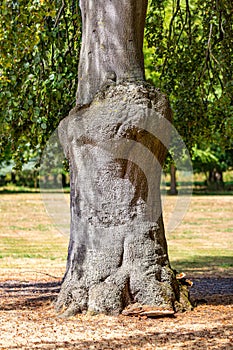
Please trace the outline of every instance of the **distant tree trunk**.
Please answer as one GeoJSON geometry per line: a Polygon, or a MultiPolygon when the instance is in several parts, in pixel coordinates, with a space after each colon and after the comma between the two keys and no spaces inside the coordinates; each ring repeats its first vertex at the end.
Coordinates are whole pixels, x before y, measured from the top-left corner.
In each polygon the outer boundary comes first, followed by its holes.
{"type": "Polygon", "coordinates": [[[209,182],[213,182],[211,183],[218,182],[222,182],[223,184],[223,172],[214,168],[214,170],[213,168],[210,172],[209,170],[209,182]]]}
{"type": "Polygon", "coordinates": [[[177,195],[178,191],[177,190],[176,173],[176,168],[174,164],[172,162],[170,169],[170,187],[169,194],[173,195],[177,195]]]}
{"type": "Polygon", "coordinates": [[[11,180],[12,184],[16,184],[17,180],[16,182],[16,173],[17,172],[13,171],[11,173],[11,180]]]}
{"type": "Polygon", "coordinates": [[[67,178],[66,174],[62,173],[62,186],[63,188],[67,187],[67,178]]]}
{"type": "Polygon", "coordinates": [[[161,165],[165,158],[167,150],[161,141],[148,131],[147,126],[153,121],[157,126],[157,131],[168,141],[167,131],[161,128],[161,123],[164,119],[171,120],[171,110],[165,97],[155,88],[145,83],[143,57],[142,51],[144,26],[147,4],[146,0],[113,1],[109,0],[80,0],[83,24],[82,46],[79,65],[79,83],[77,91],[77,106],[61,123],[59,128],[60,138],[66,155],[70,162],[71,186],[71,229],[66,272],[56,306],[59,311],[65,309],[64,315],[68,316],[82,311],[101,312],[109,314],[118,314],[128,305],[136,302],[142,305],[176,309],[190,307],[189,300],[181,294],[181,289],[169,262],[161,210],[160,187],[161,165]]]}
{"type": "Polygon", "coordinates": [[[39,183],[38,178],[38,171],[33,171],[33,179],[34,187],[35,189],[39,187],[39,184],[38,181],[39,183]]]}
{"type": "Polygon", "coordinates": [[[208,184],[211,189],[219,190],[224,188],[223,176],[223,172],[220,170],[218,170],[215,168],[209,171],[208,181],[208,184]]]}

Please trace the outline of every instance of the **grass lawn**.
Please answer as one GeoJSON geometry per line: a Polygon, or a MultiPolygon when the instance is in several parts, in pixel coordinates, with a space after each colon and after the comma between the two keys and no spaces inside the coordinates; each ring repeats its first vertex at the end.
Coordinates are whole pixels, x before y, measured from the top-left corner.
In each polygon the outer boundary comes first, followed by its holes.
{"type": "MultiPolygon", "coordinates": [[[[174,231],[166,233],[168,242],[170,259],[173,265],[176,269],[188,272],[196,273],[205,271],[210,273],[220,269],[232,270],[233,266],[233,196],[193,196],[189,207],[180,225],[174,231]]],[[[173,207],[176,199],[173,197],[168,197],[167,202],[167,209],[165,205],[165,223],[168,218],[170,209],[173,207]]]]}
{"type": "MultiPolygon", "coordinates": [[[[40,193],[14,193],[14,194],[0,194],[0,265],[3,275],[16,273],[29,274],[25,271],[34,271],[39,274],[46,273],[60,277],[64,274],[69,236],[58,231],[47,213],[40,193]]],[[[184,271],[189,273],[214,272],[219,269],[230,270],[233,266],[233,207],[232,196],[211,196],[193,196],[187,212],[180,225],[172,232],[167,231],[167,236],[170,259],[173,267],[180,271],[184,271]]],[[[171,213],[176,205],[177,197],[166,196],[164,207],[164,216],[165,226],[171,218],[171,213]]]]}
{"type": "Polygon", "coordinates": [[[0,226],[0,264],[2,275],[14,278],[16,274],[24,279],[31,275],[38,279],[42,277],[41,274],[47,273],[59,277],[63,275],[65,269],[67,248],[68,244],[68,236],[60,233],[55,227],[47,213],[40,193],[20,193],[16,194],[0,194],[0,213],[1,217],[0,226]]]}

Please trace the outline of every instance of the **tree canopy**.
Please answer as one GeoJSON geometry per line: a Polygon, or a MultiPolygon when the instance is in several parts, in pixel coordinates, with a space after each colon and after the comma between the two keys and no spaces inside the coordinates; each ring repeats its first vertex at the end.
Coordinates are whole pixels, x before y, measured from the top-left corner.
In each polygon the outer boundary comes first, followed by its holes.
{"type": "Polygon", "coordinates": [[[217,1],[209,0],[205,1],[199,0],[175,0],[171,1],[151,0],[149,11],[147,18],[146,37],[148,46],[153,54],[153,60],[148,74],[152,81],[168,93],[174,114],[174,124],[191,150],[194,143],[200,144],[204,137],[208,137],[212,143],[216,141],[215,133],[221,134],[221,138],[217,138],[222,147],[232,147],[230,140],[232,136],[233,114],[233,80],[232,76],[233,66],[233,3],[223,0],[217,1]]]}
{"type": "MultiPolygon", "coordinates": [[[[27,161],[35,152],[40,153],[47,140],[60,121],[75,104],[75,96],[77,85],[77,72],[81,35],[81,20],[77,0],[58,0],[51,2],[47,0],[13,1],[3,0],[0,6],[1,15],[0,30],[1,47],[0,70],[1,96],[0,127],[0,161],[12,157],[17,164],[27,161]]],[[[205,137],[225,148],[232,148],[233,102],[233,81],[232,77],[233,65],[233,3],[226,0],[150,0],[146,24],[145,55],[147,79],[168,94],[172,105],[175,126],[190,150],[195,144],[200,145],[205,137]]]]}
{"type": "Polygon", "coordinates": [[[0,146],[0,161],[13,156],[15,162],[19,164],[26,161],[36,152],[40,152],[51,134],[57,126],[59,122],[68,112],[75,103],[75,94],[77,86],[77,71],[80,41],[80,15],[77,1],[65,1],[58,0],[50,2],[46,0],[14,1],[3,0],[0,9],[1,13],[0,36],[2,45],[1,49],[0,70],[1,93],[0,132],[1,137],[0,146]]]}

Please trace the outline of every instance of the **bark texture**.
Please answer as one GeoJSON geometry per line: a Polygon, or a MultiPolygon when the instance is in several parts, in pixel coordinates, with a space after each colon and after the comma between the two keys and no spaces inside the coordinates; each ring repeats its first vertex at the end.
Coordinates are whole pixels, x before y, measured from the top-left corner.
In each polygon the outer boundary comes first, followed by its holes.
{"type": "Polygon", "coordinates": [[[82,45],[80,54],[79,69],[79,82],[77,92],[77,104],[86,104],[91,102],[96,92],[106,84],[115,82],[119,83],[123,81],[127,81],[144,80],[144,64],[142,48],[145,18],[147,6],[147,0],[123,0],[119,1],[115,0],[80,0],[80,6],[82,14],[82,45]]]}
{"type": "Polygon", "coordinates": [[[61,123],[59,128],[60,138],[66,155],[70,162],[71,182],[71,228],[67,267],[61,290],[56,304],[58,310],[65,309],[64,315],[68,316],[82,311],[101,312],[111,314],[117,314],[130,304],[157,306],[176,309],[187,300],[186,294],[180,289],[174,273],[170,268],[163,224],[160,195],[160,183],[161,167],[167,151],[165,146],[169,140],[169,132],[164,125],[164,120],[171,121],[171,110],[165,97],[157,90],[144,82],[144,73],[142,49],[144,24],[147,4],[147,0],[80,0],[83,24],[82,46],[79,67],[79,82],[77,94],[77,106],[61,123]]]}
{"type": "Polygon", "coordinates": [[[161,122],[164,118],[171,119],[171,111],[166,98],[157,90],[144,84],[126,83],[111,87],[99,93],[88,108],[75,108],[60,126],[60,135],[66,155],[70,159],[71,173],[71,235],[67,268],[61,291],[57,303],[57,308],[60,309],[65,306],[67,315],[88,310],[92,312],[101,312],[111,314],[118,314],[128,305],[133,303],[177,309],[182,298],[177,280],[169,264],[161,210],[160,193],[160,182],[161,166],[166,154],[166,148],[154,134],[162,135],[165,144],[169,138],[161,122]],[[151,133],[148,126],[154,121],[158,129],[151,133]]]}

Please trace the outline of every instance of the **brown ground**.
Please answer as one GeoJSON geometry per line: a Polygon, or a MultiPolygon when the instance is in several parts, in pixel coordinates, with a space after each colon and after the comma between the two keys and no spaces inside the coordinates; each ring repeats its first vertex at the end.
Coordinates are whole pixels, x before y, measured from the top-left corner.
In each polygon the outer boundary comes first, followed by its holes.
{"type": "Polygon", "coordinates": [[[118,317],[79,315],[68,320],[60,318],[54,312],[53,301],[59,290],[60,281],[65,269],[65,259],[58,256],[64,256],[68,237],[60,237],[46,218],[36,195],[9,195],[1,197],[1,212],[3,219],[0,223],[0,252],[3,256],[0,260],[1,271],[0,286],[0,349],[81,349],[97,349],[101,350],[122,349],[207,349],[224,350],[233,349],[233,324],[232,320],[233,310],[233,271],[229,264],[232,251],[232,206],[231,197],[195,197],[185,218],[183,223],[175,232],[168,235],[172,257],[176,268],[182,269],[194,283],[190,291],[192,298],[197,304],[193,311],[175,315],[174,317],[148,319],[123,316],[118,317]],[[32,256],[27,257],[23,252],[24,245],[32,256]],[[184,245],[191,247],[190,251],[185,250],[184,245]],[[26,220],[28,211],[31,220],[26,220]],[[16,239],[16,246],[12,240],[16,239]],[[47,232],[42,225],[46,226],[47,232]]]}
{"type": "Polygon", "coordinates": [[[0,283],[0,290],[1,301],[0,308],[1,315],[0,324],[1,332],[0,349],[100,349],[182,349],[233,349],[233,328],[232,321],[233,309],[232,305],[233,299],[232,280],[229,276],[221,277],[212,277],[197,279],[193,278],[194,283],[192,295],[194,299],[199,299],[198,306],[192,311],[177,315],[171,318],[140,319],[125,316],[113,317],[100,315],[96,316],[79,315],[68,320],[60,318],[54,313],[52,301],[58,293],[59,287],[59,282],[50,278],[26,282],[11,280],[0,283]]]}

